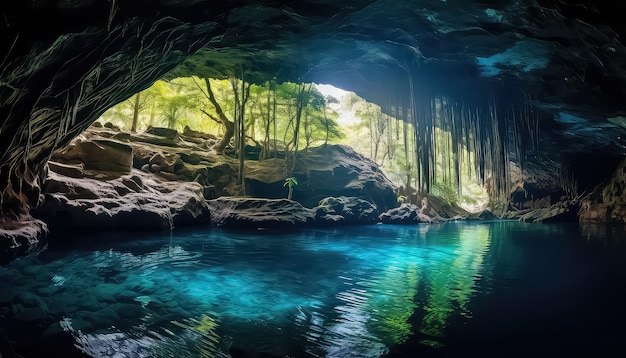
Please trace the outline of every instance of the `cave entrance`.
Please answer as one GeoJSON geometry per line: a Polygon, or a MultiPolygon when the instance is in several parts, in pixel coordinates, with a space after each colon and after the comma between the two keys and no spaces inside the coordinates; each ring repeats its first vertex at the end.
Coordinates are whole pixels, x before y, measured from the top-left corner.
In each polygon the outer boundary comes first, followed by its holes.
{"type": "MultiPolygon", "coordinates": [[[[94,125],[105,126],[124,131],[144,131],[151,127],[166,127],[184,134],[201,133],[215,137],[214,146],[224,136],[226,128],[223,122],[228,121],[234,126],[240,117],[244,118],[241,128],[246,138],[246,159],[284,157],[284,151],[293,150],[296,139],[300,150],[327,144],[342,144],[350,146],[358,153],[375,161],[397,187],[400,201],[419,201],[417,191],[420,186],[417,170],[415,127],[407,121],[385,113],[379,105],[367,101],[356,94],[327,84],[305,83],[287,83],[243,84],[235,79],[203,79],[195,77],[181,77],[168,80],[159,80],[154,85],[107,110],[94,125]],[[241,97],[246,92],[245,108],[241,97]],[[240,114],[242,106],[245,113],[240,114]]],[[[473,153],[466,145],[454,146],[450,128],[434,128],[432,135],[435,151],[430,192],[471,212],[484,210],[489,199],[484,187],[477,179],[473,153]]],[[[225,149],[227,153],[236,156],[236,136],[225,149]]],[[[436,116],[440,117],[444,114],[440,104],[436,116]]]]}

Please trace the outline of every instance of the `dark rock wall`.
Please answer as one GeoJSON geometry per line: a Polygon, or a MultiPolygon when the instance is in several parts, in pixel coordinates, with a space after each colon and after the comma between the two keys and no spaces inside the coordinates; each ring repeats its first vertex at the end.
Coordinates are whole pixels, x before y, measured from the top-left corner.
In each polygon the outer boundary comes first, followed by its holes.
{"type": "Polygon", "coordinates": [[[597,187],[582,200],[580,212],[580,221],[586,222],[605,223],[613,223],[626,224],[626,161],[623,161],[606,181],[597,187]]]}
{"type": "Polygon", "coordinates": [[[107,11],[94,12],[99,8],[109,9],[110,1],[72,2],[75,6],[54,2],[35,2],[2,5],[5,22],[2,31],[1,45],[3,56],[0,74],[0,174],[1,197],[0,215],[15,218],[25,214],[39,200],[39,185],[43,177],[42,171],[53,150],[66,144],[85,129],[107,109],[138,91],[146,88],[204,44],[215,28],[215,24],[209,21],[196,25],[169,17],[165,11],[151,13],[146,17],[132,16],[132,9],[115,11],[111,8],[113,18],[109,20],[107,11]]]}
{"type": "MultiPolygon", "coordinates": [[[[137,0],[31,1],[7,0],[0,5],[0,213],[2,229],[10,226],[7,221],[23,220],[38,202],[45,165],[53,150],[67,144],[106,109],[150,85],[199,49],[199,57],[185,63],[178,74],[223,77],[235,74],[243,67],[248,81],[282,80],[327,82],[354,91],[390,111],[411,107],[418,97],[447,96],[460,103],[500,103],[484,108],[509,117],[523,114],[498,111],[522,97],[528,98],[534,113],[550,124],[538,133],[539,152],[533,153],[540,164],[545,156],[560,161],[563,153],[597,152],[625,155],[624,125],[607,119],[626,114],[626,70],[625,28],[619,16],[619,1],[600,5],[592,2],[428,0],[402,1],[236,1],[170,0],[148,2],[137,0]]],[[[515,136],[519,128],[510,127],[498,134],[515,136]]],[[[511,158],[521,161],[525,153],[512,153],[511,158]]]]}

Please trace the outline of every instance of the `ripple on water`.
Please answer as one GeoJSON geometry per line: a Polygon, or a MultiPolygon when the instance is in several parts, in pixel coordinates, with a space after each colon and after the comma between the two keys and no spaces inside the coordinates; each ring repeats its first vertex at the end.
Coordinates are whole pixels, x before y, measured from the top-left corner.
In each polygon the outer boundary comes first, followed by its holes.
{"type": "MultiPolygon", "coordinates": [[[[555,231],[535,230],[515,224],[489,223],[404,226],[382,225],[331,230],[310,230],[299,233],[261,234],[247,235],[214,230],[131,241],[113,241],[107,249],[83,247],[60,254],[53,247],[37,256],[17,260],[0,270],[0,328],[13,333],[19,320],[21,327],[48,326],[44,335],[48,338],[70,333],[79,349],[93,357],[218,357],[233,354],[269,354],[281,356],[354,357],[377,357],[411,344],[444,350],[459,344],[453,334],[475,334],[476,338],[487,339],[481,317],[491,317],[491,310],[500,308],[490,297],[511,297],[530,286],[528,251],[535,248],[537,237],[528,243],[527,235],[555,235],[555,231]],[[469,333],[462,327],[475,327],[469,333]]],[[[32,337],[38,330],[22,330],[24,336],[11,336],[15,352],[28,352],[27,333],[32,337]]]]}

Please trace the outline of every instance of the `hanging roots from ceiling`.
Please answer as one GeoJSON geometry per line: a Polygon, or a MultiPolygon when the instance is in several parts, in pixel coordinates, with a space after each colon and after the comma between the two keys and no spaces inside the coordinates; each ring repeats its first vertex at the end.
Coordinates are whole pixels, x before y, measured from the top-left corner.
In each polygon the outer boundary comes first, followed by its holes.
{"type": "Polygon", "coordinates": [[[446,146],[450,145],[452,159],[444,163],[448,172],[453,173],[458,193],[462,193],[461,169],[464,165],[473,164],[473,170],[478,183],[485,186],[492,199],[505,199],[510,190],[510,166],[512,162],[516,164],[523,170],[526,163],[526,154],[528,150],[536,151],[538,147],[539,129],[537,114],[533,110],[530,95],[519,88],[508,91],[499,91],[474,88],[468,91],[434,89],[422,84],[409,74],[408,79],[408,88],[409,96],[391,96],[385,110],[400,119],[412,124],[415,146],[412,167],[416,169],[417,191],[424,193],[429,193],[436,178],[436,162],[438,145],[435,127],[450,132],[446,146]]]}

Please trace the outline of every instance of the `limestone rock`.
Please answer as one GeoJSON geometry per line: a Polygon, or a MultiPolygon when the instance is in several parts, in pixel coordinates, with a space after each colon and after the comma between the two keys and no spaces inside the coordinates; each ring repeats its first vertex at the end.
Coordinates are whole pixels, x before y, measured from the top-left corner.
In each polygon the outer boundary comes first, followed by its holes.
{"type": "Polygon", "coordinates": [[[349,225],[364,224],[373,224],[378,222],[378,209],[375,205],[365,200],[353,197],[348,197],[342,196],[340,197],[328,197],[321,200],[318,205],[313,210],[315,214],[315,221],[317,225],[332,224],[345,224],[349,225]]]}
{"type": "Polygon", "coordinates": [[[594,191],[588,195],[582,200],[579,220],[583,222],[595,222],[602,223],[606,222],[617,223],[626,223],[626,161],[623,161],[611,176],[603,183],[594,189],[594,191]]]}
{"type": "Polygon", "coordinates": [[[193,130],[188,127],[190,126],[185,126],[182,133],[184,137],[193,138],[198,138],[206,140],[218,140],[218,139],[215,135],[198,131],[193,130]]]}
{"type": "Polygon", "coordinates": [[[488,210],[482,210],[482,211],[474,213],[469,213],[467,217],[466,216],[466,220],[478,220],[476,221],[485,220],[497,220],[501,219],[499,216],[488,210]]]}
{"type": "Polygon", "coordinates": [[[174,129],[159,127],[153,127],[151,126],[146,129],[145,133],[151,134],[157,136],[166,138],[170,140],[175,143],[179,141],[180,139],[179,133],[174,129]]]}
{"type": "Polygon", "coordinates": [[[64,176],[51,172],[44,185],[45,189],[44,203],[34,212],[35,216],[48,223],[51,229],[132,229],[155,230],[181,225],[208,223],[210,214],[202,193],[201,184],[190,182],[160,182],[137,170],[133,170],[132,174],[106,181],[88,178],[78,179],[64,176]]]}
{"type": "MultiPolygon", "coordinates": [[[[293,188],[293,199],[301,202],[304,206],[312,208],[318,205],[319,201],[327,197],[338,197],[342,196],[359,198],[374,203],[379,210],[384,210],[397,206],[397,202],[394,185],[385,175],[372,160],[361,155],[348,146],[340,145],[324,145],[317,147],[311,148],[298,154],[298,159],[293,174],[300,183],[293,188]]],[[[283,159],[270,159],[250,164],[251,169],[246,175],[250,195],[256,196],[281,197],[286,197],[286,189],[282,186],[287,175],[287,166],[283,159]]]]}
{"type": "Polygon", "coordinates": [[[571,200],[565,200],[557,203],[547,208],[542,208],[530,211],[519,218],[520,221],[529,222],[542,222],[546,223],[551,222],[567,222],[576,221],[576,220],[580,206],[579,202],[571,200]]]}
{"type": "Polygon", "coordinates": [[[424,223],[431,223],[442,220],[433,219],[429,216],[422,213],[421,207],[410,203],[404,203],[400,205],[400,207],[391,209],[385,212],[380,215],[380,221],[385,224],[399,224],[406,225],[424,223]]]}
{"type": "Polygon", "coordinates": [[[442,199],[429,194],[425,194],[421,196],[418,204],[408,203],[403,203],[400,207],[391,209],[381,214],[380,219],[382,223],[395,224],[406,224],[429,223],[468,218],[471,214],[456,205],[447,203],[442,199]]]}
{"type": "Polygon", "coordinates": [[[209,201],[209,206],[211,213],[211,220],[213,224],[219,227],[245,229],[268,228],[291,228],[310,224],[313,220],[313,214],[312,210],[304,207],[297,202],[291,200],[283,199],[252,198],[246,197],[221,197],[209,201]]]}
{"type": "Polygon", "coordinates": [[[84,163],[70,164],[66,164],[53,161],[48,161],[48,168],[54,172],[70,177],[79,178],[84,176],[84,163]]]}
{"type": "Polygon", "coordinates": [[[539,168],[535,165],[527,166],[523,172],[517,165],[510,165],[511,169],[511,188],[509,192],[508,209],[515,211],[533,209],[547,208],[560,201],[560,198],[564,195],[564,191],[559,180],[557,168],[559,167],[559,163],[545,163],[545,167],[539,168]]]}
{"type": "Polygon", "coordinates": [[[28,216],[12,220],[0,217],[0,264],[10,261],[14,257],[22,255],[33,251],[37,249],[41,242],[40,240],[48,234],[48,226],[42,221],[28,216]]]}
{"type": "Polygon", "coordinates": [[[85,170],[126,174],[130,173],[133,161],[132,147],[127,144],[113,140],[101,138],[87,140],[79,138],[60,150],[55,152],[51,158],[53,161],[71,164],[83,165],[85,170]]]}
{"type": "Polygon", "coordinates": [[[418,205],[423,213],[438,221],[441,219],[449,219],[453,220],[460,219],[464,219],[470,214],[465,210],[454,203],[450,203],[439,197],[429,194],[422,194],[421,198],[418,205]]]}

